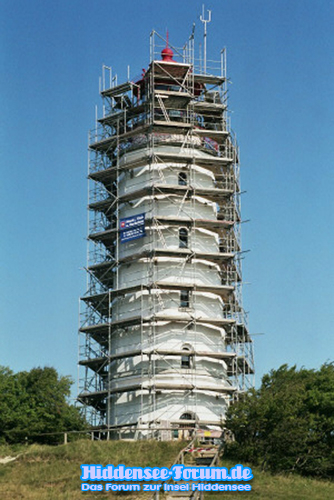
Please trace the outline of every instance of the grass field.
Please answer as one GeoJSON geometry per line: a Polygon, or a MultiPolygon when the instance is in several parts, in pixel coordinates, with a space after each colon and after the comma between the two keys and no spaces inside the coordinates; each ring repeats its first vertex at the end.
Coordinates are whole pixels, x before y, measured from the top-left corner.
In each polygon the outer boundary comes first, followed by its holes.
{"type": "MultiPolygon", "coordinates": [[[[15,461],[5,464],[0,464],[0,500],[14,500],[18,499],[31,500],[68,500],[104,498],[130,500],[150,498],[146,493],[81,492],[80,487],[81,464],[123,464],[127,466],[171,466],[184,443],[176,442],[154,442],[150,441],[130,442],[94,442],[82,440],[56,447],[35,445],[12,448],[4,446],[0,448],[0,457],[20,455],[15,461]]],[[[252,486],[252,492],[236,492],[205,493],[205,498],[215,500],[222,499],[227,495],[233,498],[256,498],[269,500],[284,499],[332,500],[334,496],[334,483],[292,476],[273,475],[253,469],[254,478],[251,482],[252,486]]],[[[229,461],[224,461],[220,464],[230,468],[235,464],[229,461]]]]}

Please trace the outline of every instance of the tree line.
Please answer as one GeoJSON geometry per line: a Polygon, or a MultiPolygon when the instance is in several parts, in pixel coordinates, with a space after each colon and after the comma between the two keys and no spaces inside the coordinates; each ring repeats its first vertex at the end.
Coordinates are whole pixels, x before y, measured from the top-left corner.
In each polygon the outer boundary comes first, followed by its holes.
{"type": "MultiPolygon", "coordinates": [[[[225,425],[234,435],[235,440],[225,445],[225,455],[241,463],[261,466],[263,470],[269,470],[273,472],[295,472],[305,475],[327,478],[334,478],[334,363],[326,363],[319,370],[291,367],[284,365],[264,376],[259,389],[252,389],[243,395],[228,410],[225,425]]],[[[67,431],[79,431],[88,429],[88,425],[78,408],[69,403],[70,389],[73,381],[67,376],[60,376],[54,368],[46,367],[15,373],[7,367],[0,367],[0,443],[39,442],[53,444],[59,442],[59,437],[49,434],[67,431]]]]}
{"type": "Polygon", "coordinates": [[[296,472],[307,475],[334,479],[334,363],[326,363],[318,370],[304,369],[297,370],[296,366],[290,367],[284,365],[264,376],[260,388],[251,390],[230,407],[227,416],[226,427],[234,433],[235,441],[226,446],[226,455],[261,467],[265,470],[276,472],[296,472]]]}
{"type": "Polygon", "coordinates": [[[0,367],[0,443],[15,443],[29,441],[48,443],[52,444],[59,441],[59,437],[45,434],[71,430],[84,430],[87,426],[85,421],[78,408],[69,403],[70,389],[73,382],[69,376],[60,376],[55,369],[50,367],[34,368],[29,371],[23,371],[15,373],[7,367],[0,367]]]}

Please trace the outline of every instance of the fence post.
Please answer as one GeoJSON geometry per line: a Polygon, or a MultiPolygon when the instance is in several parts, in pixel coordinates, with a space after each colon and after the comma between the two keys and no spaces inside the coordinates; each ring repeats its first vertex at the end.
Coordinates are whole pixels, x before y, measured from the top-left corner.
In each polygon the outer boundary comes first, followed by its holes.
{"type": "Polygon", "coordinates": [[[68,442],[67,437],[67,432],[64,432],[64,445],[67,445],[68,442]]]}

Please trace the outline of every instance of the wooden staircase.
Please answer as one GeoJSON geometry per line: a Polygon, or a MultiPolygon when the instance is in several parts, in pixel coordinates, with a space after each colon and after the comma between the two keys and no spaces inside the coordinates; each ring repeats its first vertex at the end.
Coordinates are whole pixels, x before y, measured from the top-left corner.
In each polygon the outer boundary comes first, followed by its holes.
{"type": "MultiPolygon", "coordinates": [[[[181,450],[176,459],[170,468],[171,469],[174,465],[179,464],[187,466],[215,466],[218,464],[220,447],[215,445],[196,447],[194,445],[196,440],[196,436],[187,447],[181,450]]],[[[204,500],[204,492],[196,491],[191,491],[191,484],[205,483],[205,481],[192,481],[194,480],[186,481],[174,481],[172,478],[162,483],[161,491],[155,492],[151,498],[151,500],[204,500]],[[182,485],[184,484],[189,484],[189,491],[164,491],[164,485],[182,485]]]]}

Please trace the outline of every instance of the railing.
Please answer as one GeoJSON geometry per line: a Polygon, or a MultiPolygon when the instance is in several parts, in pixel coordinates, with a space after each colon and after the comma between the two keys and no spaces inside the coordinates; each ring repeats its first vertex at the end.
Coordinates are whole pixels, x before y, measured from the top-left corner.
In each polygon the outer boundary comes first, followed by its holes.
{"type": "MultiPolygon", "coordinates": [[[[190,443],[184,448],[180,451],[172,465],[170,467],[171,470],[174,465],[180,464],[184,464],[184,456],[187,451],[188,450],[193,446],[197,439],[196,432],[195,430],[195,435],[190,443]]],[[[160,496],[159,491],[155,491],[150,500],[159,500],[160,496]]],[[[167,484],[172,482],[172,477],[167,480],[162,482],[161,485],[167,484]]]]}
{"type": "MultiPolygon", "coordinates": [[[[184,448],[180,451],[176,459],[170,468],[171,470],[174,465],[179,464],[184,465],[184,458],[185,454],[190,450],[195,443],[197,439],[196,430],[195,435],[191,442],[184,448]]],[[[184,492],[184,496],[189,496],[189,500],[196,500],[204,498],[204,492],[196,490],[191,492],[184,492]]],[[[210,463],[209,467],[214,467],[218,465],[219,459],[219,455],[221,451],[221,447],[216,447],[216,451],[210,463]]],[[[155,491],[150,499],[151,500],[160,500],[160,491],[155,491]]],[[[169,483],[172,483],[173,479],[169,478],[168,480],[162,482],[161,485],[162,486],[169,483]]]]}

